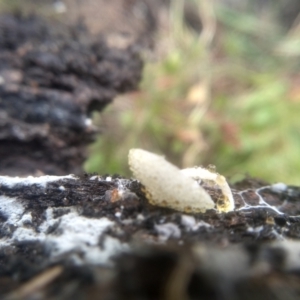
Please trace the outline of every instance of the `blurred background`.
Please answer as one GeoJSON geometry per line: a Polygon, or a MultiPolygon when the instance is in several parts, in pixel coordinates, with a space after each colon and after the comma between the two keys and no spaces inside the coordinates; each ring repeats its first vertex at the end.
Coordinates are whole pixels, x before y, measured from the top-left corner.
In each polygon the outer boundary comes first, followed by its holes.
{"type": "Polygon", "coordinates": [[[84,165],[86,172],[113,173],[129,176],[127,157],[129,149],[137,147],[165,155],[167,159],[181,168],[199,165],[215,164],[218,172],[226,176],[233,182],[239,180],[246,174],[272,182],[281,182],[300,185],[300,0],[171,0],[167,1],[151,0],[115,0],[111,1],[91,0],[42,1],[0,0],[0,9],[5,10],[18,8],[36,11],[40,14],[49,15],[65,22],[80,20],[94,33],[105,30],[107,42],[118,47],[126,47],[133,40],[139,41],[140,51],[145,64],[139,90],[119,96],[102,112],[93,114],[93,121],[101,130],[96,142],[90,146],[89,156],[84,165]]]}

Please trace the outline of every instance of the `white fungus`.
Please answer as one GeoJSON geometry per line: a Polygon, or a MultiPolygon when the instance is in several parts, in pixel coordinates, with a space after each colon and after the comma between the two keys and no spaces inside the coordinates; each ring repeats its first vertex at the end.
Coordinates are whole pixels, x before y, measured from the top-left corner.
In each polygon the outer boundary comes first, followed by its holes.
{"type": "Polygon", "coordinates": [[[192,216],[186,215],[182,215],[181,218],[181,223],[184,227],[189,228],[189,229],[194,227],[196,225],[196,221],[194,217],[192,216]]]}
{"type": "Polygon", "coordinates": [[[200,212],[204,212],[209,209],[213,209],[215,205],[209,194],[200,186],[196,184],[194,180],[182,174],[178,168],[172,164],[168,162],[161,156],[139,149],[131,149],[129,152],[129,165],[135,177],[146,187],[147,197],[151,204],[174,209],[179,211],[196,213],[200,212]]]}
{"type": "Polygon", "coordinates": [[[25,211],[25,207],[15,198],[11,198],[4,196],[0,196],[0,214],[6,217],[7,217],[6,223],[12,225],[13,225],[20,221],[21,218],[25,211]]]}
{"type": "Polygon", "coordinates": [[[86,117],[85,122],[86,127],[90,127],[92,124],[92,119],[88,118],[87,119],[86,117]]]}
{"type": "Polygon", "coordinates": [[[186,230],[191,231],[195,231],[199,229],[201,227],[210,228],[211,226],[211,225],[201,220],[197,222],[195,218],[192,216],[186,215],[182,215],[181,218],[181,223],[185,228],[186,230]]]}
{"type": "MultiPolygon", "coordinates": [[[[117,239],[109,237],[105,235],[106,230],[114,225],[114,222],[105,217],[97,218],[91,218],[80,215],[77,206],[68,206],[66,213],[60,216],[54,213],[58,207],[48,207],[44,213],[43,222],[39,225],[33,224],[33,219],[31,211],[26,211],[26,203],[22,203],[22,199],[0,195],[0,213],[4,219],[2,229],[6,232],[0,239],[0,246],[2,247],[25,241],[29,241],[43,243],[49,253],[49,259],[56,259],[69,253],[72,253],[72,260],[76,263],[80,264],[85,262],[97,264],[111,264],[110,258],[117,253],[128,248],[127,244],[121,242],[117,239]],[[103,242],[100,248],[99,243],[100,238],[103,242]]],[[[52,182],[57,180],[68,179],[76,180],[76,176],[70,175],[68,176],[48,176],[20,178],[16,177],[0,176],[0,185],[12,188],[17,185],[27,186],[34,185],[45,188],[48,182],[52,182]]],[[[62,185],[57,188],[62,191],[66,188],[62,185]]]]}
{"type": "Polygon", "coordinates": [[[51,176],[49,175],[37,177],[29,176],[25,178],[15,177],[4,176],[0,176],[0,185],[2,185],[6,186],[10,188],[14,186],[15,185],[31,185],[35,184],[40,186],[42,187],[46,187],[46,183],[66,179],[78,179],[74,175],[70,174],[72,175],[62,176],[51,176]]]}
{"type": "Polygon", "coordinates": [[[172,223],[164,223],[166,224],[156,225],[155,224],[155,228],[159,235],[160,240],[163,241],[167,240],[170,238],[174,238],[179,239],[181,236],[181,232],[179,228],[176,224],[172,223]]]}

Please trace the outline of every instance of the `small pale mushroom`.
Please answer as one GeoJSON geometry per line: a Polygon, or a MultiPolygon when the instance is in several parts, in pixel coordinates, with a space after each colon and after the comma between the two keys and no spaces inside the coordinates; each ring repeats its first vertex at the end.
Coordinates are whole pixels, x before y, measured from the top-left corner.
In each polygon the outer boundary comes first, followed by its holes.
{"type": "Polygon", "coordinates": [[[230,189],[224,177],[220,175],[201,168],[199,169],[206,171],[198,172],[196,176],[193,171],[180,171],[180,169],[164,159],[163,157],[141,149],[131,149],[129,152],[129,166],[135,177],[145,186],[147,198],[151,204],[163,207],[166,207],[183,212],[190,213],[195,213],[204,212],[215,207],[215,203],[210,196],[195,180],[206,179],[215,181],[217,185],[221,188],[224,195],[224,205],[216,205],[219,211],[227,212],[234,209],[234,204],[230,189]]]}
{"type": "Polygon", "coordinates": [[[228,212],[234,210],[235,206],[233,196],[230,188],[224,176],[221,175],[215,172],[211,172],[210,170],[200,167],[196,167],[192,168],[182,169],[181,171],[184,175],[193,179],[197,181],[210,182],[212,182],[214,186],[222,190],[222,196],[217,202],[217,209],[221,212],[228,212]]]}

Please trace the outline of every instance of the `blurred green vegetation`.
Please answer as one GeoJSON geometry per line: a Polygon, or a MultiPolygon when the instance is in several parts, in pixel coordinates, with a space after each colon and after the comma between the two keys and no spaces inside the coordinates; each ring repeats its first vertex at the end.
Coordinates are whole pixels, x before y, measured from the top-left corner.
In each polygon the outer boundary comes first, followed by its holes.
{"type": "Polygon", "coordinates": [[[55,10],[54,5],[54,1],[42,0],[0,0],[0,12],[21,13],[23,16],[35,14],[48,18],[56,19],[57,20],[61,20],[60,16],[55,10]]]}
{"type": "Polygon", "coordinates": [[[200,34],[184,25],[181,1],[173,1],[170,11],[170,27],[158,31],[156,59],[146,63],[139,91],[119,97],[104,113],[95,116],[95,121],[103,130],[97,141],[91,148],[91,154],[85,165],[85,169],[90,172],[129,174],[127,163],[127,155],[130,148],[136,147],[163,154],[171,161],[180,167],[215,164],[219,173],[232,178],[244,173],[273,182],[282,181],[289,184],[300,184],[300,123],[299,119],[300,105],[300,26],[296,24],[288,31],[284,30],[276,19],[275,15],[257,16],[253,13],[230,10],[225,7],[213,6],[213,1],[195,1],[203,27],[200,34]]]}

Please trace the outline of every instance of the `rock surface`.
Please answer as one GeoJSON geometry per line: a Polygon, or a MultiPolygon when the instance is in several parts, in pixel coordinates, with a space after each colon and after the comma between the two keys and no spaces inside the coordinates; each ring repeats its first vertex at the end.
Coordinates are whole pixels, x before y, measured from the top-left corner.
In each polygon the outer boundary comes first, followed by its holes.
{"type": "MultiPolygon", "coordinates": [[[[246,179],[233,189],[237,210],[227,213],[218,213],[214,210],[196,214],[184,214],[171,210],[150,205],[145,198],[142,187],[137,181],[114,176],[87,175],[81,178],[70,175],[60,177],[50,176],[22,178],[0,177],[0,244],[0,295],[6,299],[198,299],[251,299],[273,299],[285,299],[287,293],[290,300],[299,298],[300,245],[299,188],[279,184],[263,186],[258,180],[246,179]],[[278,295],[278,290],[285,291],[278,295]]],[[[209,192],[214,199],[218,193],[210,189],[209,192]]]]}

